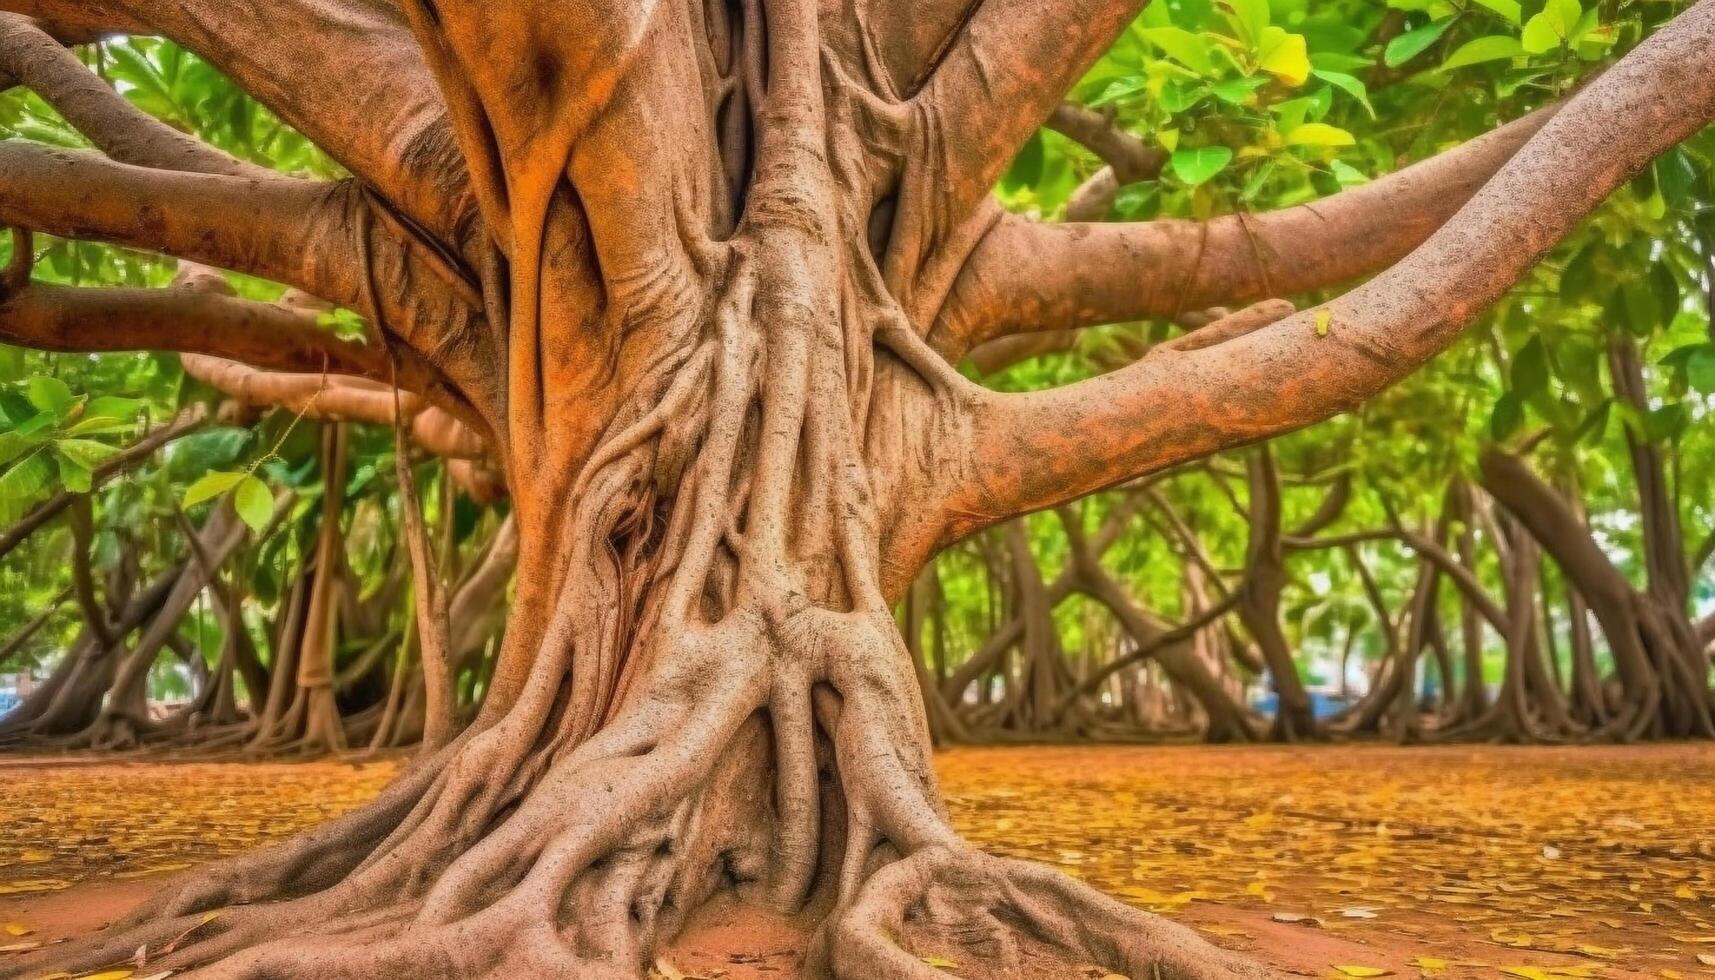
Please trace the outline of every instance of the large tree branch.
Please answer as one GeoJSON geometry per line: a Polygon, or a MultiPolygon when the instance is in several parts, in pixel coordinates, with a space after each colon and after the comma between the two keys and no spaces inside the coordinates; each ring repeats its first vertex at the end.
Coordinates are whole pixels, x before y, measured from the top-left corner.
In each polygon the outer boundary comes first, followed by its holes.
{"type": "Polygon", "coordinates": [[[1660,154],[1715,118],[1715,0],[1703,0],[1649,38],[1569,102],[1449,221],[1406,259],[1341,298],[1214,346],[1161,352],[1113,373],[1064,387],[1025,394],[970,392],[968,454],[961,472],[949,476],[947,507],[953,537],[1017,514],[1040,509],[1183,461],[1299,428],[1356,406],[1402,378],[1445,348],[1613,190],[1660,154]]]}
{"type": "Polygon", "coordinates": [[[69,238],[92,239],[164,253],[203,264],[227,268],[295,286],[342,305],[361,307],[363,290],[351,234],[354,189],[349,183],[323,183],[278,176],[233,176],[165,171],[116,162],[92,152],[59,149],[25,142],[0,142],[0,222],[69,238]]]}
{"type": "Polygon", "coordinates": [[[144,21],[116,10],[111,4],[89,0],[0,0],[0,10],[31,16],[48,33],[63,44],[86,43],[111,35],[149,33],[150,29],[144,21]]]}
{"type": "Polygon", "coordinates": [[[469,239],[472,209],[464,167],[424,60],[396,4],[387,0],[273,0],[267,3],[240,3],[227,0],[0,0],[0,8],[39,17],[58,35],[63,27],[167,36],[215,65],[238,85],[327,152],[416,223],[455,249],[469,239]]]}
{"type": "Polygon", "coordinates": [[[328,374],[261,371],[241,362],[187,353],[180,358],[186,372],[246,406],[269,408],[284,408],[314,420],[329,422],[358,422],[391,426],[403,415],[413,440],[431,453],[451,459],[481,460],[488,454],[481,436],[447,412],[428,404],[418,395],[396,391],[386,384],[365,378],[328,374]]]}
{"type": "MultiPolygon", "coordinates": [[[[496,396],[497,357],[492,334],[482,328],[481,313],[423,250],[400,242],[378,223],[369,195],[350,181],[322,183],[283,177],[246,177],[156,170],[119,163],[89,152],[67,151],[26,143],[0,143],[0,222],[73,238],[89,238],[153,250],[290,284],[317,297],[368,314],[375,334],[393,334],[404,341],[400,380],[406,389],[491,412],[496,396]]],[[[270,369],[330,371],[383,379],[391,377],[380,344],[342,344],[299,313],[221,298],[171,298],[146,291],[78,292],[31,287],[13,296],[0,311],[10,311],[14,342],[54,350],[170,349],[227,357],[270,369]],[[187,337],[168,318],[181,303],[194,308],[187,337]],[[113,303],[130,294],[138,300],[137,316],[129,322],[113,303]],[[91,323],[65,315],[74,304],[96,315],[91,323]]]]}
{"type": "Polygon", "coordinates": [[[36,349],[69,352],[169,350],[208,354],[281,370],[320,371],[386,377],[385,359],[364,345],[343,341],[305,316],[271,305],[214,293],[178,288],[76,288],[35,284],[0,300],[0,341],[36,349]]]}
{"type": "Polygon", "coordinates": [[[1119,127],[1111,115],[1071,103],[1060,103],[1047,119],[1046,126],[1077,142],[1102,159],[1103,163],[1113,170],[1116,180],[1122,185],[1157,177],[1167,162],[1168,154],[1160,148],[1151,146],[1119,127]]]}
{"type": "Polygon", "coordinates": [[[1158,177],[1170,157],[1162,148],[1148,144],[1119,127],[1111,114],[1063,102],[1047,120],[1046,126],[1079,143],[1103,160],[1104,166],[1075,189],[1066,205],[1065,216],[1068,221],[1099,221],[1110,211],[1121,188],[1129,184],[1158,177]]]}
{"type": "Polygon", "coordinates": [[[1111,44],[1144,4],[1135,0],[1063,0],[1054,4],[1033,0],[986,0],[972,13],[914,102],[920,113],[920,123],[940,158],[942,205],[955,221],[970,213],[988,193],[1017,152],[1042,125],[1070,87],[1111,44]]]}
{"type": "Polygon", "coordinates": [[[168,126],[132,105],[31,19],[18,14],[0,14],[0,71],[38,94],[107,155],[124,163],[163,169],[253,177],[278,177],[273,172],[236,159],[210,145],[168,126]]]}
{"type": "Polygon", "coordinates": [[[990,338],[1016,332],[1067,329],[1143,318],[1176,318],[1185,311],[1293,295],[1350,281],[1397,261],[1433,233],[1549,120],[1554,109],[1542,109],[1452,150],[1382,178],[1313,203],[1259,215],[1234,214],[1206,221],[1164,220],[1137,223],[1045,224],[1014,216],[1002,219],[984,239],[963,269],[931,338],[938,348],[955,353],[990,338]]]}

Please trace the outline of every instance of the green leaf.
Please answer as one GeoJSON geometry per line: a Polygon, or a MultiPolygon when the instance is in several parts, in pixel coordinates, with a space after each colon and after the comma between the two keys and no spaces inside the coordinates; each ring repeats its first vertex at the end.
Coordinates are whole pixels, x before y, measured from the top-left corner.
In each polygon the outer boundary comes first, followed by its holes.
{"type": "Polygon", "coordinates": [[[115,448],[104,443],[86,439],[69,438],[57,440],[54,444],[56,452],[62,457],[69,460],[86,469],[93,469],[117,453],[115,448]]]}
{"type": "Polygon", "coordinates": [[[144,410],[144,403],[141,399],[112,396],[100,396],[93,399],[86,405],[83,418],[88,419],[101,418],[123,420],[134,420],[144,410]]]}
{"type": "Polygon", "coordinates": [[[40,412],[50,414],[57,418],[62,418],[69,412],[75,397],[65,382],[55,377],[38,375],[30,378],[26,385],[26,396],[30,403],[40,412]]]}
{"type": "Polygon", "coordinates": [[[1512,392],[1506,392],[1496,402],[1492,411],[1489,428],[1491,437],[1495,442],[1503,442],[1513,434],[1524,422],[1522,405],[1512,392]]]}
{"type": "Polygon", "coordinates": [[[1388,43],[1384,51],[1383,60],[1389,68],[1397,68],[1411,61],[1431,46],[1443,35],[1453,22],[1453,18],[1445,18],[1401,34],[1388,43]]]}
{"type": "Polygon", "coordinates": [[[137,423],[132,420],[96,416],[83,419],[65,430],[66,434],[74,436],[84,436],[124,432],[134,429],[137,423]]]}
{"type": "Polygon", "coordinates": [[[1550,374],[1546,350],[1539,337],[1533,337],[1516,353],[1511,369],[1513,389],[1519,399],[1528,400],[1546,393],[1550,374]]]}
{"type": "Polygon", "coordinates": [[[6,425],[16,426],[37,414],[37,410],[23,396],[12,390],[0,390],[0,415],[4,416],[3,420],[6,425]]]}
{"type": "Polygon", "coordinates": [[[197,480],[187,488],[182,499],[183,506],[188,508],[226,493],[246,478],[249,474],[241,472],[215,472],[209,473],[197,480]]]}
{"type": "Polygon", "coordinates": [[[252,430],[238,427],[219,427],[195,433],[172,444],[167,451],[167,468],[170,478],[179,482],[190,480],[202,474],[231,467],[253,439],[252,430]]]}
{"type": "Polygon", "coordinates": [[[1278,27],[1269,26],[1263,33],[1257,47],[1257,65],[1291,87],[1303,85],[1311,75],[1311,65],[1308,57],[1306,41],[1302,35],[1287,32],[1278,27]]]}
{"type": "Polygon", "coordinates": [[[1665,324],[1672,321],[1679,311],[1682,303],[1679,283],[1664,260],[1659,260],[1652,265],[1649,274],[1649,283],[1655,298],[1661,320],[1665,324]]]}
{"type": "Polygon", "coordinates": [[[1254,46],[1262,37],[1270,22],[1269,0],[1221,0],[1220,6],[1226,9],[1229,18],[1241,39],[1254,46]]]}
{"type": "Polygon", "coordinates": [[[39,412],[15,427],[14,431],[20,435],[33,435],[42,433],[54,427],[59,420],[55,414],[48,412],[39,412]]]}
{"type": "Polygon", "coordinates": [[[233,496],[235,510],[243,521],[254,531],[259,533],[266,528],[272,517],[274,502],[271,492],[263,481],[252,475],[246,475],[238,484],[233,496]]]}
{"type": "Polygon", "coordinates": [[[20,460],[0,476],[0,520],[9,523],[17,519],[33,501],[49,484],[51,472],[45,453],[39,450],[20,460]]]}
{"type": "Polygon", "coordinates": [[[1499,15],[1513,25],[1518,27],[1522,20],[1522,8],[1520,3],[1515,0],[1474,0],[1478,5],[1490,10],[1499,15]]]}
{"type": "Polygon", "coordinates": [[[1351,165],[1339,160],[1334,160],[1329,166],[1337,181],[1343,189],[1361,185],[1369,182],[1369,177],[1351,165]]]}
{"type": "Polygon", "coordinates": [[[74,460],[61,455],[56,460],[61,482],[67,490],[76,493],[90,493],[93,483],[93,476],[91,470],[74,460]]]}
{"type": "Polygon", "coordinates": [[[1646,437],[1653,442],[1666,442],[1677,438],[1683,430],[1688,418],[1684,406],[1680,404],[1667,404],[1647,412],[1643,422],[1643,430],[1646,437]]]}
{"type": "Polygon", "coordinates": [[[1346,73],[1315,68],[1311,73],[1317,78],[1344,91],[1360,103],[1372,119],[1376,119],[1376,113],[1370,101],[1366,85],[1361,79],[1346,73]]]}
{"type": "Polygon", "coordinates": [[[1242,77],[1242,76],[1211,85],[1209,90],[1218,98],[1232,105],[1239,106],[1250,104],[1256,91],[1268,83],[1268,78],[1261,76],[1242,77]]]}
{"type": "Polygon", "coordinates": [[[46,436],[12,431],[10,432],[0,432],[0,466],[8,463],[29,451],[41,445],[46,441],[46,436]]]}
{"type": "Polygon", "coordinates": [[[1704,394],[1715,394],[1715,343],[1700,346],[1686,359],[1685,368],[1688,385],[1691,389],[1704,394]]]}
{"type": "Polygon", "coordinates": [[[1548,52],[1574,38],[1583,12],[1578,0],[1549,0],[1544,10],[1533,16],[1525,25],[1522,35],[1522,47],[1527,53],[1538,54],[1548,52]]]}
{"type": "Polygon", "coordinates": [[[1229,147],[1213,146],[1177,150],[1171,155],[1169,167],[1173,174],[1186,185],[1194,187],[1206,182],[1221,172],[1232,160],[1233,152],[1229,147]]]}
{"type": "Polygon", "coordinates": [[[1333,147],[1354,145],[1356,141],[1353,135],[1348,131],[1328,124],[1312,122],[1301,124],[1284,135],[1288,145],[1303,146],[1333,147]]]}
{"type": "Polygon", "coordinates": [[[1582,441],[1591,445],[1598,444],[1605,432],[1614,403],[1610,400],[1603,400],[1589,414],[1573,434],[1573,441],[1582,441]]]}
{"type": "Polygon", "coordinates": [[[1648,337],[1664,320],[1657,292],[1650,283],[1637,276],[1632,276],[1622,283],[1614,298],[1617,302],[1611,301],[1607,311],[1610,316],[1619,313],[1618,319],[1637,337],[1648,337]]]}
{"type": "Polygon", "coordinates": [[[1474,39],[1463,44],[1444,61],[1439,70],[1447,71],[1482,63],[1513,58],[1518,56],[1524,51],[1519,41],[1511,36],[1493,35],[1474,39]]]}
{"type": "Polygon", "coordinates": [[[1697,170],[1690,157],[1682,147],[1675,147],[1656,159],[1653,167],[1656,184],[1665,202],[1674,210],[1688,210],[1696,204],[1695,194],[1698,181],[1697,170]]]}
{"type": "Polygon", "coordinates": [[[1022,147],[1004,176],[1002,183],[1009,189],[1016,189],[1033,186],[1040,181],[1045,159],[1044,143],[1039,130],[1022,147]]]}
{"type": "Polygon", "coordinates": [[[1209,75],[1215,71],[1212,53],[1212,43],[1204,37],[1177,27],[1144,28],[1140,33],[1151,43],[1162,50],[1165,54],[1201,75],[1209,75]]]}

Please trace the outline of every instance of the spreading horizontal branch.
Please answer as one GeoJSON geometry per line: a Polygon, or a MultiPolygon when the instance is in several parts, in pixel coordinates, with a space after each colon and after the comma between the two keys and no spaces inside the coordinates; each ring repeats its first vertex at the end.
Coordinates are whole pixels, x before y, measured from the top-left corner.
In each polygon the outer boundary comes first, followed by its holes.
{"type": "Polygon", "coordinates": [[[111,158],[126,163],[155,168],[237,176],[275,177],[271,171],[243,162],[194,137],[174,129],[135,107],[93,72],[57,40],[29,18],[16,14],[0,14],[0,72],[39,95],[74,127],[111,158]]]}
{"type": "Polygon", "coordinates": [[[1148,318],[1175,318],[1187,311],[1294,295],[1351,281],[1398,261],[1444,223],[1553,115],[1552,107],[1526,116],[1447,152],[1371,182],[1312,203],[1268,213],[1227,215],[1204,222],[1173,220],[1139,222],[1046,224],[1011,215],[997,223],[970,257],[931,336],[938,348],[956,353],[990,338],[1018,332],[1066,329],[1148,318]]]}
{"type": "Polygon", "coordinates": [[[68,238],[96,240],[160,252],[198,263],[230,269],[298,287],[341,305],[359,306],[362,291],[351,241],[349,211],[352,188],[346,183],[325,183],[278,176],[233,176],[166,171],[117,162],[90,151],[67,150],[20,141],[0,143],[0,222],[68,238]]]}
{"type": "Polygon", "coordinates": [[[207,354],[276,369],[305,371],[320,370],[385,377],[385,359],[364,345],[341,340],[309,317],[272,305],[214,293],[176,288],[80,288],[35,284],[0,300],[0,341],[34,349],[64,352],[96,352],[142,350],[172,350],[207,354]]]}
{"type": "Polygon", "coordinates": [[[415,442],[429,452],[450,459],[484,459],[488,454],[479,435],[447,412],[430,405],[416,393],[396,392],[389,385],[371,379],[330,374],[263,371],[243,363],[204,355],[183,354],[180,359],[186,373],[247,406],[286,409],[316,421],[365,423],[390,426],[402,415],[415,442]]]}
{"type": "Polygon", "coordinates": [[[22,14],[31,17],[54,38],[64,44],[85,43],[116,34],[149,33],[148,25],[142,20],[114,9],[112,5],[81,0],[0,0],[0,10],[22,14]]]}
{"type": "Polygon", "coordinates": [[[205,59],[442,242],[455,247],[469,237],[472,214],[464,168],[432,79],[396,4],[385,0],[272,0],[266,3],[237,3],[219,0],[0,0],[0,8],[36,17],[51,25],[97,27],[104,33],[162,34],[205,59]]]}
{"type": "Polygon", "coordinates": [[[1305,426],[1361,404],[1444,349],[1601,201],[1651,160],[1715,118],[1715,0],[1703,0],[1657,32],[1567,103],[1457,214],[1401,262],[1341,298],[1214,346],[1152,355],[1111,374],[1046,391],[1018,394],[972,393],[967,454],[962,472],[949,476],[947,507],[952,535],[1049,506],[1188,460],[1305,426]]]}

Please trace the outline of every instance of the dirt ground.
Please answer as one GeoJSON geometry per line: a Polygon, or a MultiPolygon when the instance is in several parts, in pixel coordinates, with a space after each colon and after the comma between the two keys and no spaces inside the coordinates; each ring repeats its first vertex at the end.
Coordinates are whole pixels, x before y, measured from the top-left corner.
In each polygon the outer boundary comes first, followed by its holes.
{"type": "MultiPolygon", "coordinates": [[[[1175,917],[1219,943],[1303,976],[1558,977],[1715,978],[1715,746],[1672,745],[1636,748],[1372,747],[1043,747],[954,750],[937,759],[950,809],[961,831],[992,851],[1050,862],[1141,908],[1175,917]]],[[[395,763],[185,764],[10,759],[0,763],[0,977],[7,976],[5,956],[109,923],[185,867],[252,847],[349,809],[377,792],[395,763]]],[[[803,941],[791,924],[736,906],[710,907],[658,965],[662,976],[793,978],[803,941]]],[[[937,951],[917,951],[938,962],[956,960],[937,951]]]]}

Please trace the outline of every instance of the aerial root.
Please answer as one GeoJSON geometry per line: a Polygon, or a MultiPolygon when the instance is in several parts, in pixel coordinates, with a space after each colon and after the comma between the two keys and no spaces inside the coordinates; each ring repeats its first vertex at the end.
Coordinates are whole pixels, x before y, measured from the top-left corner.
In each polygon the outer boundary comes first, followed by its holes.
{"type": "Polygon", "coordinates": [[[991,856],[961,844],[926,848],[875,872],[852,902],[828,919],[812,948],[808,974],[815,977],[932,980],[945,977],[942,966],[969,980],[1082,977],[1091,966],[1138,980],[1224,980],[1273,976],[1267,969],[1239,955],[1211,945],[1188,928],[1126,906],[1046,866],[991,856]]]}

